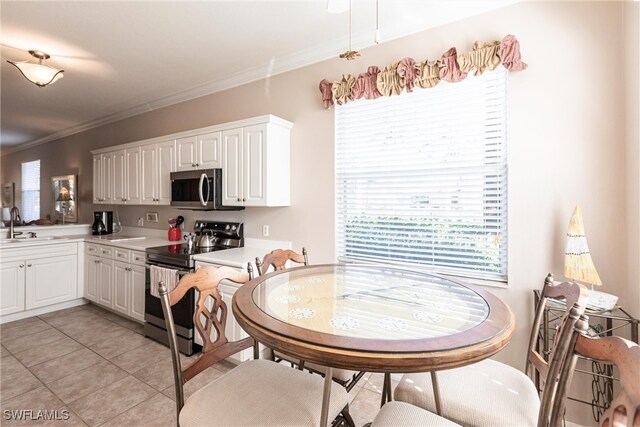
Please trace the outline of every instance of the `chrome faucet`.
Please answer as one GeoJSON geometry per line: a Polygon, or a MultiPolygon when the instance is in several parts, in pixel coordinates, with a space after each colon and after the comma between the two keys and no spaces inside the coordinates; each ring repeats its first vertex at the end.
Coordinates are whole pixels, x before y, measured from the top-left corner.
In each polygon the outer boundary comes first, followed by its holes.
{"type": "Polygon", "coordinates": [[[20,221],[19,209],[15,206],[13,206],[10,211],[10,233],[9,237],[13,240],[16,236],[24,234],[21,232],[15,232],[14,227],[15,227],[15,223],[16,221],[20,221]]]}

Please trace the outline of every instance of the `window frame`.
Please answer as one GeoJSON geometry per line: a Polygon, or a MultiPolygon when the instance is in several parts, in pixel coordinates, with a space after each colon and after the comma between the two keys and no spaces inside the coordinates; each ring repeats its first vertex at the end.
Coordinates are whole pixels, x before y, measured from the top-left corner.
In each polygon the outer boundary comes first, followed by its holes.
{"type": "MultiPolygon", "coordinates": [[[[502,108],[503,106],[500,142],[502,164],[498,165],[496,171],[502,174],[499,181],[502,186],[501,192],[502,196],[500,220],[504,222],[504,234],[499,234],[504,241],[504,247],[502,242],[498,243],[498,252],[503,251],[504,255],[499,255],[500,260],[500,272],[494,277],[490,274],[466,275],[463,269],[451,269],[443,266],[412,263],[388,259],[382,260],[358,258],[345,254],[345,242],[340,240],[346,236],[345,231],[339,228],[346,226],[340,224],[341,220],[340,216],[339,150],[339,135],[338,116],[343,106],[336,105],[334,112],[334,223],[335,236],[334,247],[338,260],[342,262],[375,263],[382,263],[407,267],[415,269],[426,270],[445,276],[461,279],[468,283],[503,288],[508,287],[509,277],[509,246],[508,241],[509,219],[509,172],[507,126],[508,84],[508,72],[502,66],[491,74],[497,72],[503,73],[497,78],[504,78],[504,90],[500,93],[503,98],[502,108]]],[[[358,100],[352,102],[365,103],[375,102],[378,100],[358,100]]],[[[488,138],[484,138],[483,147],[488,147],[488,138]]],[[[417,91],[429,91],[432,89],[422,89],[416,88],[417,91]]],[[[403,92],[400,97],[408,95],[403,92]]],[[[476,78],[470,75],[467,79],[476,78]]],[[[462,83],[449,83],[457,85],[462,83]]],[[[483,198],[485,204],[487,199],[483,198]]],[[[483,212],[487,209],[485,205],[483,212]]],[[[474,271],[470,268],[468,272],[474,271]]]]}

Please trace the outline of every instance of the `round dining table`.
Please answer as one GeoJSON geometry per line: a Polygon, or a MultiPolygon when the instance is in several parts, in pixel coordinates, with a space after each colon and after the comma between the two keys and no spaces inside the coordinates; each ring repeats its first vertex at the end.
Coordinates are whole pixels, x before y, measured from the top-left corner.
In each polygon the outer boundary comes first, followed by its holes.
{"type": "Polygon", "coordinates": [[[240,287],[233,297],[233,313],[240,326],[257,341],[273,349],[303,360],[326,366],[321,422],[321,426],[327,425],[327,414],[333,368],[361,371],[391,373],[432,372],[448,369],[475,363],[500,351],[511,339],[515,326],[515,318],[509,307],[491,293],[475,286],[420,270],[386,265],[352,264],[324,264],[286,269],[259,276],[240,287]]]}

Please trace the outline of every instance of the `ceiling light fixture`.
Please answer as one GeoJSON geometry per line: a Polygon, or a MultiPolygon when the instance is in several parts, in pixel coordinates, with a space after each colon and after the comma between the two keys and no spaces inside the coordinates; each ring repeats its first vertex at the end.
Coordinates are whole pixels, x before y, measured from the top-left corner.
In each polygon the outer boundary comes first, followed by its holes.
{"type": "Polygon", "coordinates": [[[351,0],[349,0],[349,47],[348,51],[344,52],[345,53],[340,54],[340,58],[346,59],[348,60],[352,60],[361,55],[358,51],[356,51],[352,50],[351,44],[352,36],[352,4],[351,0]]]}
{"type": "Polygon", "coordinates": [[[28,61],[20,62],[16,62],[9,60],[6,61],[13,65],[20,70],[24,77],[39,87],[44,87],[62,78],[64,70],[59,70],[44,64],[44,61],[50,58],[50,55],[41,51],[29,50],[30,55],[37,59],[37,63],[28,61]]]}

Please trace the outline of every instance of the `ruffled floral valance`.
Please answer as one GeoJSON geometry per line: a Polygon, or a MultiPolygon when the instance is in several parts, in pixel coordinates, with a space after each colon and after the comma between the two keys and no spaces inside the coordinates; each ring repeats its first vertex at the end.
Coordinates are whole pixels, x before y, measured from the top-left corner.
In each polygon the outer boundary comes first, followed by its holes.
{"type": "Polygon", "coordinates": [[[527,65],[521,59],[519,43],[514,35],[508,35],[501,41],[475,42],[472,51],[458,54],[455,46],[445,52],[440,59],[417,62],[412,58],[405,58],[394,64],[386,66],[381,70],[376,66],[370,66],[365,73],[361,73],[356,77],[349,74],[343,76],[341,80],[331,82],[326,79],[322,80],[319,86],[322,96],[323,105],[327,109],[331,108],[335,103],[341,105],[355,99],[375,99],[381,96],[399,95],[403,91],[412,92],[414,88],[432,88],[442,80],[449,82],[458,82],[466,78],[469,73],[475,70],[474,75],[479,75],[488,70],[493,72],[501,63],[508,71],[520,71],[526,69],[527,65]]]}

